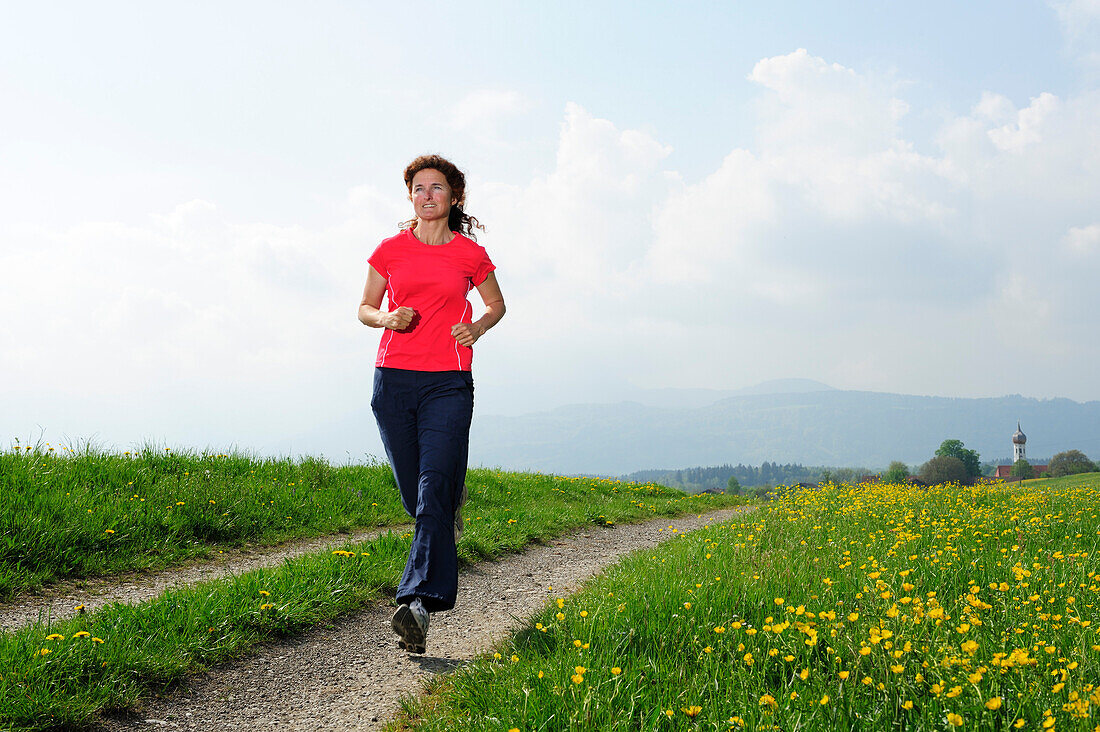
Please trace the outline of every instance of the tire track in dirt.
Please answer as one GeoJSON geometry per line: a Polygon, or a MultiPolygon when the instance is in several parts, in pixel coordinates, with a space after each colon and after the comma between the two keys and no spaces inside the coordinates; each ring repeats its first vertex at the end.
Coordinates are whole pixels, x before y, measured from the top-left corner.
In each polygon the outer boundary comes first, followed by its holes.
{"type": "Polygon", "coordinates": [[[600,528],[587,528],[496,562],[484,562],[462,569],[458,602],[454,611],[433,615],[425,656],[413,656],[398,650],[390,624],[391,606],[371,606],[299,637],[263,645],[246,659],[225,665],[188,680],[166,697],[152,700],[135,713],[101,719],[97,729],[103,732],[156,729],[279,730],[378,730],[397,710],[401,696],[417,693],[432,676],[453,671],[489,649],[524,618],[542,607],[551,597],[559,597],[630,552],[704,526],[720,524],[753,507],[739,507],[701,515],[600,528]]]}
{"type": "Polygon", "coordinates": [[[362,529],[344,534],[327,535],[310,539],[289,541],[273,547],[252,547],[229,549],[212,560],[200,559],[159,571],[135,572],[77,581],[66,581],[50,586],[40,593],[26,593],[0,605],[0,632],[9,632],[41,620],[61,620],[75,615],[77,606],[83,605],[88,613],[115,602],[133,604],[156,597],[169,588],[188,585],[278,565],[287,559],[353,543],[368,541],[391,531],[400,533],[413,530],[412,524],[380,528],[362,529]]]}

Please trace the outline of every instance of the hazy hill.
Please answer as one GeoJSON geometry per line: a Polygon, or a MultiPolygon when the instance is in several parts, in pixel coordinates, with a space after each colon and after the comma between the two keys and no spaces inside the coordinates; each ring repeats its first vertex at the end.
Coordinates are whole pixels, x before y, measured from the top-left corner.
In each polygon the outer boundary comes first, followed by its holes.
{"type": "Polygon", "coordinates": [[[1081,403],[1066,399],[1037,400],[1017,395],[982,399],[948,398],[834,390],[816,382],[797,382],[787,387],[762,385],[755,390],[774,393],[739,393],[706,403],[702,393],[678,400],[673,392],[654,400],[665,406],[633,402],[565,406],[548,412],[509,417],[475,416],[471,439],[471,461],[476,464],[553,472],[618,475],[644,469],[774,461],[819,465],[864,465],[881,468],[894,458],[916,465],[928,459],[944,438],[957,438],[989,460],[1011,454],[1010,438],[1019,419],[1028,438],[1028,455],[1045,456],[1076,447],[1095,459],[1100,456],[1100,402],[1081,403]]]}

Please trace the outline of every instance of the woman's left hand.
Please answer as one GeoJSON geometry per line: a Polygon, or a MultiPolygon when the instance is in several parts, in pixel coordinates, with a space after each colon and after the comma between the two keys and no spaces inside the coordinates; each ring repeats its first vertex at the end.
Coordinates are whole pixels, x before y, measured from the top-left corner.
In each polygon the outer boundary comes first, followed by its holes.
{"type": "Polygon", "coordinates": [[[460,323],[452,326],[452,335],[459,344],[466,347],[472,347],[475,343],[485,331],[483,327],[475,323],[460,323]]]}
{"type": "Polygon", "coordinates": [[[474,323],[460,323],[452,326],[452,335],[459,344],[466,347],[472,347],[474,343],[501,319],[505,313],[505,304],[494,272],[490,272],[477,288],[486,307],[485,314],[474,323]]]}

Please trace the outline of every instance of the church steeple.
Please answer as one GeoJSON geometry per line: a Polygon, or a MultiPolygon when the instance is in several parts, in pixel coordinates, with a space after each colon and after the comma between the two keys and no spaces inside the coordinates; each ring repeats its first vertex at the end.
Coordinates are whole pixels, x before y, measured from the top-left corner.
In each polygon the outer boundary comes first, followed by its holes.
{"type": "Polygon", "coordinates": [[[1017,430],[1012,436],[1014,456],[1014,463],[1026,458],[1025,457],[1026,436],[1021,430],[1019,420],[1018,422],[1017,430]]]}

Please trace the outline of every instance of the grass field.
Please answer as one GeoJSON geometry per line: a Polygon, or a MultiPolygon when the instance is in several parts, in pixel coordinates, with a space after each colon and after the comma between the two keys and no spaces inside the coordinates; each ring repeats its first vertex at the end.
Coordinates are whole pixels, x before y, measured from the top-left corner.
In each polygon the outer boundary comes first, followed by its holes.
{"type": "MultiPolygon", "coordinates": [[[[158,454],[118,455],[93,453],[60,456],[26,450],[0,455],[0,511],[6,546],[0,561],[11,587],[19,587],[20,572],[36,572],[39,579],[96,574],[123,568],[163,565],[237,541],[265,541],[381,523],[405,522],[387,466],[333,467],[319,461],[252,461],[243,456],[158,454]]],[[[41,729],[84,722],[102,709],[123,708],[203,667],[246,654],[257,642],[304,631],[382,597],[396,586],[409,546],[409,534],[389,533],[376,540],[291,560],[279,566],[171,591],[141,605],[114,605],[61,622],[36,625],[0,635],[0,728],[41,729]]],[[[715,509],[746,502],[735,496],[689,496],[661,486],[475,469],[467,477],[470,492],[465,533],[458,548],[464,563],[508,553],[583,525],[603,526],[715,509]]]]}
{"type": "Polygon", "coordinates": [[[915,730],[1100,729],[1100,576],[1100,475],[1088,475],[1018,484],[919,488],[891,485],[841,485],[790,494],[735,523],[700,530],[654,550],[636,553],[576,594],[551,604],[494,654],[437,683],[431,695],[405,702],[406,715],[393,728],[427,730],[915,730]]]}

